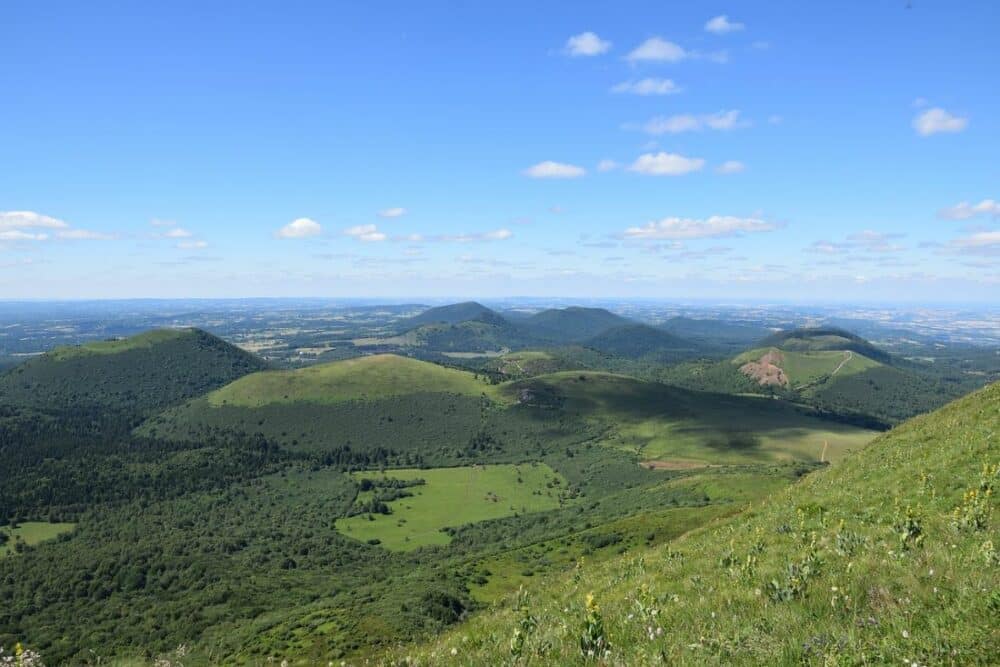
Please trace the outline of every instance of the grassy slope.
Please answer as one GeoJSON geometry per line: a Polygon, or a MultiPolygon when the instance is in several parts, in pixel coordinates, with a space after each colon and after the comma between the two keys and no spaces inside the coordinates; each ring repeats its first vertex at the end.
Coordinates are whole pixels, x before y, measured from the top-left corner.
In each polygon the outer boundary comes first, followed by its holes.
{"type": "Polygon", "coordinates": [[[585,418],[603,421],[612,426],[605,443],[637,454],[640,458],[677,460],[716,464],[733,464],[785,460],[818,461],[826,447],[826,460],[836,460],[849,450],[861,447],[875,435],[871,431],[819,419],[800,413],[791,406],[771,399],[693,392],[619,375],[588,372],[561,372],[508,385],[507,391],[513,394],[528,386],[541,393],[552,392],[565,400],[564,409],[585,418]]]}
{"type": "Polygon", "coordinates": [[[265,405],[304,402],[329,404],[353,400],[371,400],[430,391],[471,396],[494,393],[491,386],[475,378],[473,374],[395,355],[376,355],[312,366],[289,371],[267,371],[247,376],[208,395],[207,400],[211,406],[260,407],[265,405]]]}
{"type": "MultiPolygon", "coordinates": [[[[414,495],[388,503],[394,512],[390,515],[377,515],[370,521],[367,514],[337,520],[337,529],[347,536],[362,541],[378,538],[384,547],[392,550],[407,551],[423,546],[448,544],[452,537],[440,529],[525,513],[553,509],[560,506],[558,489],[546,488],[548,483],[557,478],[564,487],[565,481],[545,464],[527,464],[523,465],[500,465],[431,469],[392,470],[387,477],[406,480],[423,479],[426,484],[406,489],[414,495]]],[[[354,474],[356,478],[381,478],[383,473],[372,471],[354,474]]]]}
{"type": "MultiPolygon", "coordinates": [[[[815,382],[829,375],[840,366],[835,377],[839,378],[882,366],[882,364],[857,353],[852,353],[847,361],[841,365],[847,358],[845,350],[830,350],[798,351],[780,350],[784,362],[780,364],[793,388],[815,382]]],[[[732,362],[739,365],[752,361],[756,361],[766,354],[771,348],[758,348],[738,355],[732,362]]]]}
{"type": "Polygon", "coordinates": [[[456,652],[462,665],[492,665],[510,654],[516,627],[527,635],[520,653],[534,664],[573,664],[581,661],[580,637],[586,621],[585,594],[593,592],[611,649],[604,664],[998,664],[1000,629],[996,622],[1000,601],[1000,557],[997,550],[997,493],[1000,488],[1000,384],[996,384],[929,414],[907,422],[840,464],[811,476],[733,519],[708,526],[638,558],[582,569],[575,576],[533,587],[519,610],[512,604],[477,617],[428,646],[405,649],[421,665],[456,652]]]}

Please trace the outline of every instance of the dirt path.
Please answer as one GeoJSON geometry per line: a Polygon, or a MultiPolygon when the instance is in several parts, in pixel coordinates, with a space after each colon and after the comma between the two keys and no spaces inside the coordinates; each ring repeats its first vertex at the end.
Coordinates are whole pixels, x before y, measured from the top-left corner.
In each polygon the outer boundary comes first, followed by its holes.
{"type": "Polygon", "coordinates": [[[838,366],[834,369],[830,375],[831,377],[837,374],[845,364],[849,362],[853,357],[853,352],[849,350],[845,352],[845,357],[838,366]]]}
{"type": "Polygon", "coordinates": [[[821,456],[820,463],[824,463],[825,462],[825,458],[828,446],[828,441],[824,441],[823,449],[821,453],[821,456]]]}

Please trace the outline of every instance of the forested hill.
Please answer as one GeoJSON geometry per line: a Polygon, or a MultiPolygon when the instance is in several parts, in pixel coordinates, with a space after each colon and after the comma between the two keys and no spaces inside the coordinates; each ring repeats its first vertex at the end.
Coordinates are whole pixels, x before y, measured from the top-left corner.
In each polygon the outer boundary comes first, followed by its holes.
{"type": "Polygon", "coordinates": [[[433,324],[455,324],[470,320],[494,321],[502,318],[494,311],[474,301],[465,302],[430,308],[419,314],[401,321],[398,326],[402,332],[424,325],[433,324]]]}
{"type": "Polygon", "coordinates": [[[560,342],[580,342],[613,328],[635,323],[602,308],[568,307],[561,309],[548,309],[535,314],[520,322],[538,336],[560,342]]]}
{"type": "Polygon", "coordinates": [[[107,406],[117,411],[150,412],[182,401],[222,386],[249,373],[263,369],[266,365],[262,360],[204,331],[197,329],[160,329],[124,339],[91,343],[80,346],[58,348],[0,374],[0,405],[48,409],[70,408],[77,410],[93,406],[107,406]]]}
{"type": "Polygon", "coordinates": [[[849,350],[882,363],[890,363],[892,359],[890,354],[880,349],[862,337],[837,327],[807,327],[771,334],[756,345],[761,348],[774,347],[789,351],[814,351],[849,350]]]}

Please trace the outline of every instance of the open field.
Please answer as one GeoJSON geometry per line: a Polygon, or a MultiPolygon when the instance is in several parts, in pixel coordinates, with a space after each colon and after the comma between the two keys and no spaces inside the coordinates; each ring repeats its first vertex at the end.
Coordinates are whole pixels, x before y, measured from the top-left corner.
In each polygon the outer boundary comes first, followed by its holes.
{"type": "Polygon", "coordinates": [[[14,552],[15,541],[23,541],[26,545],[31,546],[53,539],[62,534],[72,531],[76,524],[70,523],[24,522],[13,528],[9,526],[0,527],[0,533],[4,534],[9,538],[4,542],[0,544],[0,558],[14,552]]]}
{"type": "Polygon", "coordinates": [[[394,355],[376,355],[312,366],[292,371],[263,371],[243,378],[208,395],[207,399],[210,406],[257,407],[268,405],[301,402],[327,404],[356,400],[368,400],[412,394],[425,391],[473,396],[497,394],[491,386],[470,373],[394,355]]]}
{"type": "Polygon", "coordinates": [[[87,342],[77,346],[69,346],[56,348],[49,354],[53,359],[62,360],[89,354],[115,354],[132,350],[151,348],[161,343],[179,338],[191,334],[190,330],[182,329],[158,329],[141,334],[116,340],[87,342]]]}
{"type": "MultiPolygon", "coordinates": [[[[345,535],[366,542],[377,538],[385,548],[401,551],[410,550],[423,546],[446,545],[452,537],[440,529],[486,520],[558,508],[560,504],[559,494],[566,481],[545,464],[475,466],[455,468],[393,470],[385,473],[386,477],[404,480],[424,479],[426,484],[407,488],[414,495],[389,502],[392,515],[362,515],[337,520],[337,529],[345,535]]],[[[353,474],[356,480],[382,478],[383,473],[368,471],[353,474]]],[[[363,492],[358,501],[367,499],[363,492]]]]}

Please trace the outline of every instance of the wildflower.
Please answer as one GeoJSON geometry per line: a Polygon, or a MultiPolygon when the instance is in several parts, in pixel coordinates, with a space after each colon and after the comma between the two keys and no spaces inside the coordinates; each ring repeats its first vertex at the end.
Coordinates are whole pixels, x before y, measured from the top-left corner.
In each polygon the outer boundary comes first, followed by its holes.
{"type": "Polygon", "coordinates": [[[451,650],[451,655],[453,656],[457,656],[458,652],[457,648],[453,647],[451,650]]]}
{"type": "Polygon", "coordinates": [[[907,630],[903,630],[902,633],[902,635],[904,639],[908,639],[910,638],[910,634],[909,633],[907,630]]]}

